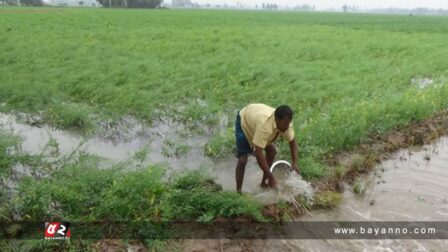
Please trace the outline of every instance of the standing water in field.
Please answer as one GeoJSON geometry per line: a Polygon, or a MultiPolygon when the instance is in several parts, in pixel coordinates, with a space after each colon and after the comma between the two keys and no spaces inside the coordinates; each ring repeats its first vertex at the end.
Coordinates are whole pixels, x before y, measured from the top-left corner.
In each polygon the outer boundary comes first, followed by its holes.
{"type": "MultiPolygon", "coordinates": [[[[448,221],[448,138],[443,138],[436,144],[400,151],[393,158],[378,165],[374,171],[364,178],[360,178],[358,182],[362,184],[365,189],[362,194],[357,194],[347,188],[343,195],[343,202],[335,209],[330,210],[314,211],[312,216],[303,216],[298,220],[309,221],[324,220],[333,221],[448,221]]],[[[234,191],[236,158],[230,157],[217,162],[203,155],[203,146],[207,141],[207,137],[189,138],[187,145],[192,148],[184,152],[166,150],[167,155],[163,155],[163,144],[167,138],[175,138],[170,127],[164,124],[145,130],[129,142],[112,143],[100,138],[84,140],[79,136],[45,126],[39,127],[19,123],[10,115],[0,114],[0,122],[4,128],[8,128],[24,138],[22,149],[30,153],[38,153],[51,138],[58,142],[61,153],[70,152],[83,142],[83,150],[119,162],[132,156],[142,148],[149,148],[148,162],[155,163],[165,160],[173,171],[182,171],[186,169],[204,167],[225,190],[234,191]]],[[[248,241],[228,240],[213,240],[208,243],[200,242],[206,251],[213,250],[231,250],[249,246],[255,250],[264,251],[329,251],[444,251],[448,245],[448,241],[438,240],[252,240],[248,241]]],[[[311,186],[296,175],[288,175],[287,169],[277,169],[273,171],[278,181],[278,190],[266,189],[259,187],[263,173],[252,156],[250,157],[246,168],[243,186],[243,193],[251,194],[264,204],[271,204],[281,200],[293,202],[297,194],[312,196],[311,186]]],[[[185,243],[183,249],[188,250],[199,245],[192,240],[185,243]]]]}
{"type": "MultiPolygon", "coordinates": [[[[299,219],[303,221],[448,221],[448,138],[444,137],[435,144],[419,147],[415,147],[397,152],[392,159],[381,162],[369,175],[358,179],[357,183],[363,185],[364,191],[356,193],[348,188],[343,195],[343,201],[336,209],[330,210],[313,211],[313,217],[305,216],[299,219]]],[[[279,248],[286,248],[293,251],[415,251],[447,251],[448,245],[448,240],[285,240],[279,248]]]]}
{"type": "MultiPolygon", "coordinates": [[[[391,159],[387,160],[376,166],[372,172],[364,177],[358,179],[357,183],[361,183],[366,190],[356,194],[350,185],[346,185],[341,204],[334,209],[328,210],[314,210],[311,216],[307,215],[300,217],[297,221],[419,221],[448,221],[448,138],[444,137],[437,144],[415,147],[397,152],[391,159]]],[[[342,251],[346,252],[369,251],[387,252],[392,251],[406,252],[411,251],[419,252],[432,251],[447,251],[448,245],[448,240],[411,240],[399,239],[365,240],[309,239],[276,239],[264,240],[185,240],[182,244],[183,251],[244,251],[244,248],[250,248],[250,251],[304,251],[308,252],[331,251],[342,251]]]]}
{"type": "Polygon", "coordinates": [[[313,189],[310,183],[302,179],[302,177],[291,170],[291,166],[287,162],[283,161],[276,161],[271,168],[273,175],[277,181],[277,189],[268,189],[264,192],[255,195],[255,199],[265,204],[273,204],[278,202],[281,200],[291,203],[299,207],[299,203],[296,198],[299,194],[300,195],[304,196],[306,200],[311,201],[313,194],[313,189]]]}
{"type": "MultiPolygon", "coordinates": [[[[296,197],[300,195],[304,196],[306,200],[311,200],[314,193],[311,184],[301,178],[303,177],[291,171],[289,165],[280,164],[273,170],[273,174],[277,181],[277,189],[267,188],[263,188],[260,186],[263,175],[263,173],[253,156],[249,156],[245,171],[242,189],[242,192],[251,195],[258,201],[265,205],[275,204],[281,201],[286,201],[294,204],[298,204],[296,197]]],[[[235,172],[237,159],[231,157],[226,160],[215,164],[212,173],[216,182],[222,186],[224,190],[232,191],[236,190],[235,172]]]]}
{"type": "MultiPolygon", "coordinates": [[[[235,191],[235,172],[236,158],[230,156],[217,161],[204,155],[204,146],[208,141],[211,135],[194,136],[184,135],[187,131],[183,125],[177,124],[168,120],[156,122],[151,128],[146,128],[143,123],[133,118],[125,118],[116,123],[111,124],[103,123],[100,127],[104,130],[98,135],[85,139],[81,135],[43,125],[39,126],[23,123],[11,115],[0,113],[0,126],[23,138],[22,149],[25,153],[40,154],[50,142],[56,145],[60,155],[71,155],[71,153],[83,152],[95,155],[103,159],[106,166],[111,164],[128,161],[138,155],[143,165],[156,164],[161,164],[168,168],[167,173],[170,174],[202,168],[219,184],[223,186],[224,190],[235,191]]],[[[243,192],[254,195],[256,199],[265,204],[272,204],[282,200],[294,203],[296,195],[303,194],[309,199],[313,193],[310,185],[295,174],[287,176],[281,172],[287,170],[280,166],[275,170],[278,181],[278,190],[260,188],[260,182],[263,174],[254,160],[250,159],[247,166],[243,187],[243,192]]],[[[14,171],[18,174],[27,174],[26,167],[17,166],[14,171]]]]}

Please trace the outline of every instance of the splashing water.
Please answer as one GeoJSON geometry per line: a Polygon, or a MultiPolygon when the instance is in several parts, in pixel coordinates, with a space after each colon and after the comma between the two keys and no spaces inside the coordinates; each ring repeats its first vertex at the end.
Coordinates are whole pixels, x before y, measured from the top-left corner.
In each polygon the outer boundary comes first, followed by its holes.
{"type": "Polygon", "coordinates": [[[310,183],[306,181],[299,175],[294,172],[292,172],[290,164],[285,161],[281,162],[277,161],[279,162],[274,163],[271,169],[272,172],[277,181],[277,190],[269,189],[263,192],[256,195],[255,198],[265,204],[272,204],[277,203],[280,201],[284,201],[289,202],[297,206],[301,206],[297,199],[297,196],[302,195],[308,203],[312,200],[314,193],[313,189],[310,183]]]}

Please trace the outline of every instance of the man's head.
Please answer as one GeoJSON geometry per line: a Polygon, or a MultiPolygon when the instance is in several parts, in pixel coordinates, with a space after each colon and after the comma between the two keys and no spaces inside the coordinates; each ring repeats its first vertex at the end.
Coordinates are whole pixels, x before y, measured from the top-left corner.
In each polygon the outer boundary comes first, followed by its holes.
{"type": "Polygon", "coordinates": [[[280,105],[282,106],[277,107],[275,111],[275,120],[277,127],[281,132],[285,132],[288,128],[290,123],[291,123],[293,115],[293,111],[292,110],[289,106],[285,105],[280,105]]]}

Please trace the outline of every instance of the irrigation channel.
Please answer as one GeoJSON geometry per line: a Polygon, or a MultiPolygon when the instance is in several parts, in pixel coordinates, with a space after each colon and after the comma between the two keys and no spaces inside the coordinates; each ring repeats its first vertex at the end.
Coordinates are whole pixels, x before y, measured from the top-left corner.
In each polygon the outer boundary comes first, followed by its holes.
{"type": "MultiPolygon", "coordinates": [[[[448,138],[443,137],[433,144],[401,150],[394,154],[392,158],[377,165],[373,171],[358,179],[361,185],[362,195],[353,192],[353,188],[346,184],[342,203],[334,210],[315,210],[299,219],[306,221],[448,221],[448,138]]],[[[58,143],[61,154],[73,152],[76,148],[105,158],[106,162],[119,162],[127,160],[144,147],[150,150],[145,162],[150,163],[163,163],[170,167],[173,172],[210,166],[209,173],[224,190],[235,190],[234,172],[236,159],[231,157],[222,161],[217,162],[203,155],[203,146],[207,143],[208,137],[185,138],[186,144],[191,147],[183,155],[170,155],[163,147],[167,139],[173,139],[177,137],[172,129],[182,127],[168,121],[146,128],[135,122],[133,129],[118,137],[113,132],[121,129],[119,127],[99,136],[84,140],[78,135],[44,126],[38,127],[16,121],[15,116],[0,113],[0,124],[23,138],[22,150],[31,153],[38,153],[49,140],[53,139],[58,143]]],[[[181,248],[186,251],[389,251],[447,251],[448,240],[290,240],[276,239],[272,240],[182,240],[181,248]]],[[[272,193],[258,186],[262,174],[256,163],[255,158],[251,157],[246,170],[243,191],[251,194],[265,204],[270,204],[282,197],[277,193],[272,193]]],[[[122,128],[129,129],[128,124],[122,128]]]]}

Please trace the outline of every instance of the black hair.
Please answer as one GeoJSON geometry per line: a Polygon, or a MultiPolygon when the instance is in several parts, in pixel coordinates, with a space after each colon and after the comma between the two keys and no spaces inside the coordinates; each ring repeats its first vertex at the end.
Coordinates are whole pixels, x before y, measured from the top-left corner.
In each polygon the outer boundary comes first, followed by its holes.
{"type": "Polygon", "coordinates": [[[280,105],[282,106],[277,107],[275,111],[275,118],[282,120],[285,118],[292,120],[293,116],[293,112],[291,108],[289,106],[285,105],[280,105]]]}

